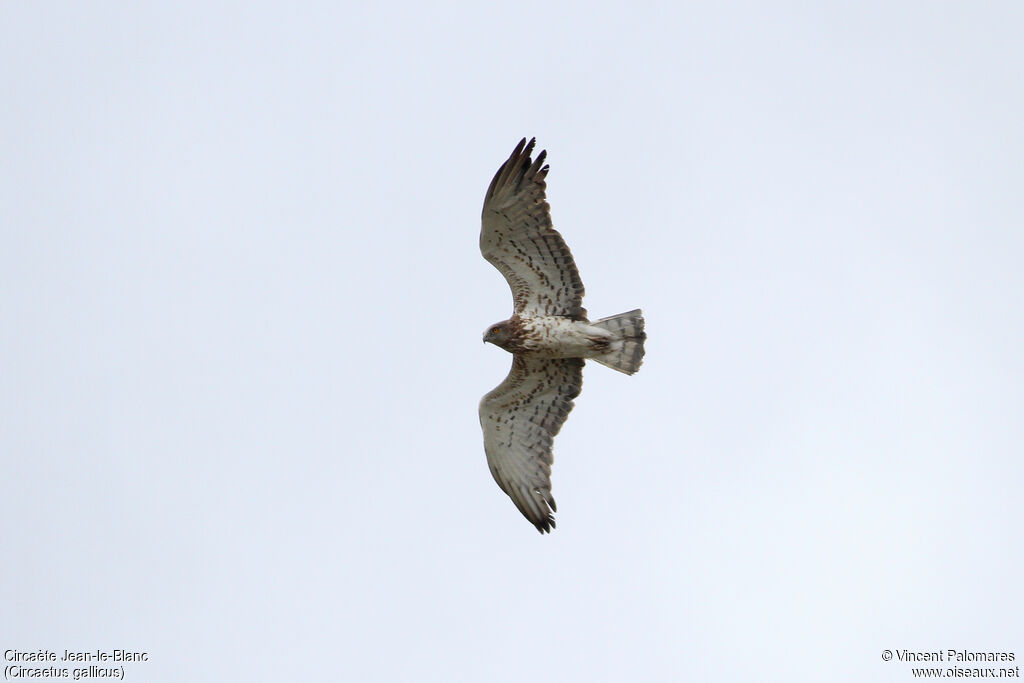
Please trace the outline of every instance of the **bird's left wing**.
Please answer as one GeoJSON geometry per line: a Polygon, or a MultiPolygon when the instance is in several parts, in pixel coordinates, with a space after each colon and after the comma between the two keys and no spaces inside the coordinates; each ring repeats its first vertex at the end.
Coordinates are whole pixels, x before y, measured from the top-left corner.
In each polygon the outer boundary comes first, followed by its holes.
{"type": "Polygon", "coordinates": [[[566,316],[579,320],[586,320],[586,312],[582,307],[584,288],[571,253],[563,238],[552,226],[549,206],[545,197],[545,179],[548,169],[544,162],[547,152],[541,151],[534,160],[530,157],[536,141],[522,139],[495,175],[487,191],[483,208],[480,246],[483,256],[504,275],[513,293],[515,313],[524,317],[541,316],[566,316]]]}
{"type": "Polygon", "coordinates": [[[551,492],[552,441],[567,418],[582,387],[583,359],[537,359],[516,355],[506,380],[480,400],[479,412],[488,464],[493,477],[522,513],[543,534],[556,526],[552,512],[557,510],[551,492]]]}

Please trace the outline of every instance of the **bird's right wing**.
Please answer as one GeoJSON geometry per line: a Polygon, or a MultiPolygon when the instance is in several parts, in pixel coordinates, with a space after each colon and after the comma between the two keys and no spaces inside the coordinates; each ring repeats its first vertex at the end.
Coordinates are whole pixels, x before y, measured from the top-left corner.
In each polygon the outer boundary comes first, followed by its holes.
{"type": "Polygon", "coordinates": [[[556,526],[552,512],[557,509],[551,491],[552,440],[567,418],[582,387],[583,359],[542,359],[526,358],[516,355],[507,378],[480,401],[479,412],[486,454],[490,470],[496,482],[509,496],[521,512],[543,534],[556,526]]]}

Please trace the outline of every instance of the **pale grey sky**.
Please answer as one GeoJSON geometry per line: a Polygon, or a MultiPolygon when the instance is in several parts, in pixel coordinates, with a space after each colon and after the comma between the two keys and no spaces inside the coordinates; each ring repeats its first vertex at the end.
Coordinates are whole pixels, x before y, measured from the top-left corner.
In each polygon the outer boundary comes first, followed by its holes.
{"type": "Polygon", "coordinates": [[[147,650],[150,662],[126,666],[129,680],[556,681],[913,681],[909,664],[881,661],[886,649],[1024,652],[1021,522],[1024,347],[1024,9],[1020,3],[425,3],[5,3],[0,4],[0,543],[0,649],[147,650]],[[642,306],[648,322],[647,362],[634,378],[588,364],[584,390],[554,449],[558,530],[543,538],[522,518],[488,474],[476,412],[478,398],[504,378],[511,358],[479,340],[485,326],[510,314],[508,286],[478,252],[479,209],[488,180],[522,135],[549,151],[552,217],[576,256],[595,318],[642,306]]]}

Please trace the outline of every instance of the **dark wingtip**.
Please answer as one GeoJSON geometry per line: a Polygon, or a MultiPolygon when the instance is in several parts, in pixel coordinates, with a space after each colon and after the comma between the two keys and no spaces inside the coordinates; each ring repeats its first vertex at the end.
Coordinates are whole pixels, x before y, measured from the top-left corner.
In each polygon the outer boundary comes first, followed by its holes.
{"type": "Polygon", "coordinates": [[[550,533],[556,526],[555,520],[550,514],[546,518],[534,523],[535,526],[540,534],[550,533]]]}

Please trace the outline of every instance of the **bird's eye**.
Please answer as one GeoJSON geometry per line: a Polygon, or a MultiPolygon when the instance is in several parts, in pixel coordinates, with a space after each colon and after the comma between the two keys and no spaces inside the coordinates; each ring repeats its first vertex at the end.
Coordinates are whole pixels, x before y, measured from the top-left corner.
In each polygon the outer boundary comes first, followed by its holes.
{"type": "Polygon", "coordinates": [[[496,327],[491,329],[491,334],[498,334],[500,330],[500,328],[496,327]]]}

